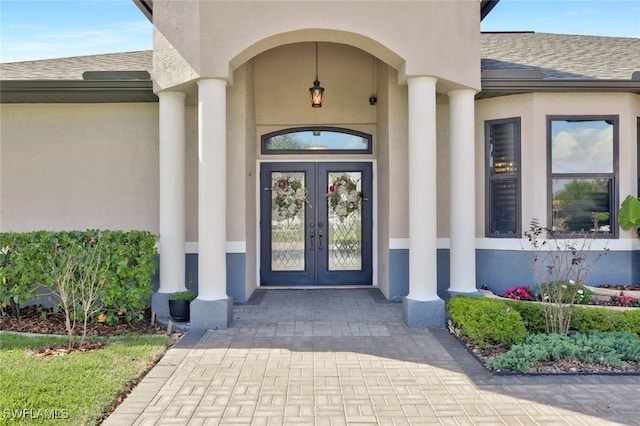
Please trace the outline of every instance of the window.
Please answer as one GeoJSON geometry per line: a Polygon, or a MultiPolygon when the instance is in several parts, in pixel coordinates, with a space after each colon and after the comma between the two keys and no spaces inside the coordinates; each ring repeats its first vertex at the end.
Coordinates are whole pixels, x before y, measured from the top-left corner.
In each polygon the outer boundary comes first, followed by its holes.
{"type": "Polygon", "coordinates": [[[486,166],[487,173],[486,186],[486,236],[491,237],[520,237],[521,212],[520,193],[520,118],[508,118],[510,119],[494,120],[485,122],[486,166]]]}
{"type": "Polygon", "coordinates": [[[301,128],[287,129],[267,134],[262,137],[262,154],[288,154],[295,153],[299,154],[338,153],[372,153],[371,143],[372,137],[368,134],[347,129],[328,127],[316,127],[312,128],[301,128]]]}
{"type": "Polygon", "coordinates": [[[548,117],[549,175],[549,223],[555,232],[566,233],[595,231],[601,236],[613,236],[616,232],[615,224],[617,191],[616,186],[618,146],[618,116],[596,117],[573,117],[548,117]]]}

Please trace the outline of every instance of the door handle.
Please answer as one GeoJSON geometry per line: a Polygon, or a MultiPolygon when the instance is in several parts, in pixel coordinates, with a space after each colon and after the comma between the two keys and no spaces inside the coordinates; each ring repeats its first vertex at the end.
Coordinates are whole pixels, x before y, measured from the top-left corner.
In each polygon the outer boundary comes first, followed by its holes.
{"type": "Polygon", "coordinates": [[[320,222],[317,224],[318,230],[318,250],[321,251],[323,250],[322,240],[323,234],[323,224],[324,223],[320,222]]]}
{"type": "Polygon", "coordinates": [[[315,243],[314,239],[315,235],[315,224],[314,222],[310,222],[309,226],[310,244],[310,251],[314,251],[315,247],[315,243]]]}

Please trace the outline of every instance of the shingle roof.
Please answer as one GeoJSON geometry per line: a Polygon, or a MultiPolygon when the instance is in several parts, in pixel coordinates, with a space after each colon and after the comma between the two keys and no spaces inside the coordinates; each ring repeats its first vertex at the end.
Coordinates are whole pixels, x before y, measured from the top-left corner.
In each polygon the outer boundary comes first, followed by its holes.
{"type": "Polygon", "coordinates": [[[147,71],[151,74],[152,68],[152,50],[84,56],[32,61],[5,63],[0,63],[0,80],[83,80],[82,74],[87,71],[147,71]]]}
{"type": "MultiPolygon", "coordinates": [[[[640,71],[640,39],[576,35],[566,35],[543,33],[483,33],[481,37],[481,70],[537,70],[543,72],[543,79],[618,79],[629,80],[634,71],[640,71]]],[[[142,51],[9,63],[0,63],[0,80],[82,80],[82,73],[86,71],[152,71],[152,51],[142,51]]]]}
{"type": "Polygon", "coordinates": [[[543,72],[543,79],[617,79],[630,80],[634,71],[640,71],[640,39],[577,35],[566,35],[543,33],[483,33],[481,39],[481,70],[537,70],[543,72]]]}

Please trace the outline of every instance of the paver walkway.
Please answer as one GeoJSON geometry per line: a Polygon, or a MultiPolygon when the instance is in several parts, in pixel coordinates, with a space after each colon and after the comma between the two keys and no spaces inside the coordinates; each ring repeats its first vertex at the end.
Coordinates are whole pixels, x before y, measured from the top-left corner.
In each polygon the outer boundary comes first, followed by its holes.
{"type": "Polygon", "coordinates": [[[190,425],[213,424],[292,425],[478,425],[594,425],[617,424],[640,425],[640,376],[492,376],[445,330],[407,328],[402,322],[402,304],[386,301],[376,289],[319,290],[258,290],[247,304],[234,306],[234,322],[228,330],[211,330],[199,333],[191,332],[172,348],[107,420],[103,425],[190,425]]]}

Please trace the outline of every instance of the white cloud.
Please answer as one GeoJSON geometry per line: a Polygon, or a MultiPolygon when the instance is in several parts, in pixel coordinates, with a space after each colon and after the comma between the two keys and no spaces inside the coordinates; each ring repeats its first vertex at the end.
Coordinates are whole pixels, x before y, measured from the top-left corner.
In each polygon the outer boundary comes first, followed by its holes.
{"type": "Polygon", "coordinates": [[[553,139],[552,144],[553,158],[552,169],[553,173],[607,173],[612,172],[613,162],[612,126],[603,129],[589,128],[579,128],[560,131],[553,139]]]}

